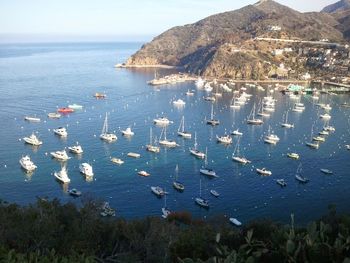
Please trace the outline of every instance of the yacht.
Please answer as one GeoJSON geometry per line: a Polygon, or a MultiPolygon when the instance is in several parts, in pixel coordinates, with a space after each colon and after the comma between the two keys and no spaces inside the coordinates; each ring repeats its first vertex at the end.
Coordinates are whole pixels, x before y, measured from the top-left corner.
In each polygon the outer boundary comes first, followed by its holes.
{"type": "Polygon", "coordinates": [[[273,173],[265,168],[260,169],[258,168],[256,169],[257,173],[258,173],[262,175],[271,176],[272,174],[273,173]]]}
{"type": "Polygon", "coordinates": [[[300,158],[299,154],[295,153],[287,153],[287,155],[289,158],[296,159],[296,160],[300,158]]]}
{"type": "Polygon", "coordinates": [[[198,146],[197,142],[196,131],[195,133],[195,138],[194,147],[189,149],[191,154],[197,157],[198,158],[205,158],[206,154],[198,150],[197,147],[198,146]]]}
{"type": "Polygon", "coordinates": [[[35,117],[25,116],[25,118],[24,119],[29,122],[39,122],[42,120],[39,118],[35,117]]]}
{"type": "Polygon", "coordinates": [[[214,126],[219,125],[220,123],[220,121],[215,119],[214,118],[213,104],[212,103],[211,111],[211,115],[210,120],[207,120],[207,124],[214,126]]]}
{"type": "Polygon", "coordinates": [[[111,158],[111,162],[112,162],[119,165],[123,164],[124,162],[122,159],[114,157],[111,158]]]}
{"type": "Polygon", "coordinates": [[[162,134],[164,134],[164,139],[159,139],[159,144],[163,146],[173,148],[173,147],[177,147],[179,145],[175,142],[177,141],[169,140],[167,139],[166,134],[166,126],[164,126],[162,132],[160,136],[160,138],[162,138],[162,134]]]}
{"type": "Polygon", "coordinates": [[[117,136],[115,134],[111,133],[108,132],[108,119],[107,112],[106,114],[103,126],[101,136],[100,134],[100,139],[101,139],[108,142],[112,142],[117,140],[117,136]]]}
{"type": "Polygon", "coordinates": [[[64,127],[60,127],[56,129],[53,129],[53,132],[57,135],[61,136],[62,137],[67,137],[68,134],[65,128],[64,127]]]}
{"type": "Polygon", "coordinates": [[[79,165],[79,169],[81,173],[89,177],[92,177],[94,175],[93,170],[91,165],[87,163],[82,163],[79,165]]]}
{"type": "Polygon", "coordinates": [[[59,119],[61,116],[61,114],[54,112],[52,113],[48,113],[48,117],[54,119],[59,119]]]}
{"type": "Polygon", "coordinates": [[[276,182],[278,184],[282,187],[286,187],[287,185],[287,184],[284,179],[277,179],[276,182]]]}
{"type": "Polygon", "coordinates": [[[138,175],[145,177],[151,176],[149,175],[151,174],[147,172],[143,170],[142,170],[138,172],[138,175]]]}
{"type": "Polygon", "coordinates": [[[65,183],[69,183],[71,181],[69,177],[68,176],[67,172],[66,167],[64,164],[59,172],[56,172],[55,170],[54,175],[60,182],[65,183]]]}
{"type": "Polygon", "coordinates": [[[133,136],[134,135],[134,131],[133,133],[130,127],[129,127],[125,130],[123,130],[121,131],[124,136],[129,137],[133,136]]]}
{"type": "Polygon", "coordinates": [[[319,136],[320,135],[324,136],[329,135],[329,132],[325,130],[323,130],[319,132],[319,136]]]}
{"type": "Polygon", "coordinates": [[[76,110],[80,110],[83,109],[83,106],[78,104],[74,104],[76,103],[69,105],[68,104],[68,108],[76,110]]]}
{"type": "Polygon", "coordinates": [[[177,134],[182,137],[185,138],[191,138],[192,135],[190,135],[192,134],[186,131],[185,130],[184,116],[183,116],[180,123],[177,134]]]}
{"type": "Polygon", "coordinates": [[[146,144],[146,150],[154,153],[158,153],[160,152],[160,148],[158,146],[154,145],[153,146],[152,135],[152,129],[150,126],[150,142],[147,146],[146,144]]]}
{"type": "Polygon", "coordinates": [[[71,158],[71,157],[68,156],[65,150],[61,150],[63,151],[58,151],[52,152],[50,153],[52,157],[53,157],[59,160],[65,161],[71,158]]]}
{"type": "Polygon", "coordinates": [[[175,176],[175,180],[173,182],[173,187],[177,190],[181,192],[184,191],[185,187],[183,184],[184,183],[179,182],[178,179],[178,165],[176,165],[175,172],[176,172],[175,176]]]}
{"type": "Polygon", "coordinates": [[[255,125],[259,125],[263,124],[263,120],[256,118],[255,117],[255,103],[250,114],[248,117],[247,124],[255,125]]]}
{"type": "Polygon", "coordinates": [[[184,106],[186,104],[185,101],[181,100],[183,99],[179,99],[174,101],[173,100],[173,104],[176,106],[184,106]]]}
{"type": "Polygon", "coordinates": [[[323,127],[323,129],[324,131],[333,132],[335,131],[335,128],[333,126],[327,125],[323,127]]]}
{"type": "Polygon", "coordinates": [[[36,146],[42,145],[43,142],[39,140],[35,134],[33,132],[29,137],[25,137],[22,139],[26,142],[24,143],[30,144],[36,146]]]}
{"type": "Polygon", "coordinates": [[[232,135],[241,136],[244,134],[238,130],[240,129],[237,129],[235,130],[231,133],[232,135]]]}
{"type": "Polygon", "coordinates": [[[69,151],[75,154],[82,154],[83,152],[83,150],[81,146],[80,145],[76,145],[74,146],[68,147],[69,151]]]}
{"type": "Polygon", "coordinates": [[[153,120],[156,125],[166,125],[170,124],[170,120],[168,118],[164,117],[159,117],[161,118],[157,118],[153,120]]]}
{"type": "Polygon", "coordinates": [[[208,167],[207,156],[208,156],[207,152],[207,148],[206,147],[205,162],[205,166],[203,167],[199,170],[201,174],[211,177],[219,177],[213,169],[209,168],[208,167]]]}
{"type": "Polygon", "coordinates": [[[27,155],[25,156],[24,156],[19,160],[19,164],[20,163],[22,168],[27,172],[33,172],[37,167],[31,160],[29,156],[27,155]]]}
{"type": "Polygon", "coordinates": [[[156,196],[160,197],[166,194],[165,192],[161,187],[157,186],[153,186],[152,185],[151,190],[156,196]]]}
{"type": "Polygon", "coordinates": [[[288,123],[288,110],[286,113],[286,117],[284,123],[281,123],[281,126],[285,128],[294,128],[294,124],[288,123]]]}
{"type": "Polygon", "coordinates": [[[200,182],[200,193],[199,197],[195,198],[195,200],[196,204],[197,204],[202,207],[205,208],[209,209],[207,208],[209,208],[209,204],[208,200],[204,199],[201,194],[201,179],[200,182]]]}
{"type": "Polygon", "coordinates": [[[239,163],[243,164],[247,164],[252,162],[250,161],[244,157],[242,156],[240,156],[239,146],[240,144],[240,139],[239,139],[233,153],[232,154],[232,160],[239,163]]]}
{"type": "Polygon", "coordinates": [[[232,137],[229,135],[225,135],[223,136],[216,136],[218,142],[220,143],[227,144],[231,144],[232,142],[232,137]]]}
{"type": "Polygon", "coordinates": [[[142,156],[138,153],[132,152],[131,152],[127,153],[128,158],[129,157],[135,158],[139,158],[142,156]]]}

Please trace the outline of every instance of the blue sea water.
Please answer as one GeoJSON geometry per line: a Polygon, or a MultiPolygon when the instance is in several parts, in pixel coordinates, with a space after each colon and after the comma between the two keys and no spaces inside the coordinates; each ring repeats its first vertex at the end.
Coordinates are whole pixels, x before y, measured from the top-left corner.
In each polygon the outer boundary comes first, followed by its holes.
{"type": "MultiPolygon", "coordinates": [[[[247,93],[253,94],[250,102],[239,110],[229,109],[232,94],[226,93],[214,104],[214,111],[221,124],[217,127],[211,127],[205,124],[205,119],[210,117],[211,103],[204,101],[205,91],[196,90],[194,83],[184,83],[157,88],[145,84],[154,77],[155,69],[114,69],[114,64],[123,62],[140,47],[143,43],[85,43],[61,44],[0,44],[0,89],[1,93],[0,116],[0,199],[21,204],[33,203],[37,197],[59,198],[63,202],[71,201],[79,203],[79,199],[74,199],[66,193],[67,188],[78,188],[84,195],[109,201],[112,207],[116,208],[118,216],[129,218],[160,215],[165,199],[159,199],[151,193],[150,187],[158,185],[168,190],[167,206],[173,211],[187,210],[197,217],[205,218],[221,214],[237,217],[243,222],[264,217],[288,223],[291,212],[295,214],[297,223],[305,223],[326,213],[328,204],[336,204],[338,211],[349,212],[350,186],[350,152],[343,146],[350,143],[350,110],[339,106],[344,102],[349,102],[349,95],[320,95],[320,102],[331,104],[331,124],[337,128],[316,151],[305,146],[305,142],[309,141],[312,124],[315,132],[320,131],[325,123],[318,116],[322,112],[309,97],[305,96],[301,100],[307,107],[303,113],[289,113],[289,121],[295,124],[295,129],[284,129],[279,126],[287,109],[294,105],[292,100],[278,92],[273,93],[277,100],[276,111],[260,126],[247,126],[246,120],[254,103],[258,102],[267,93],[249,87],[247,93]],[[194,139],[188,140],[177,137],[176,133],[182,116],[185,116],[186,129],[196,134],[200,150],[208,149],[208,162],[220,177],[212,180],[198,173],[204,162],[190,155],[188,149],[193,146],[194,139]],[[149,128],[153,127],[153,135],[159,137],[162,129],[153,125],[153,119],[164,115],[175,122],[168,127],[167,137],[176,140],[180,146],[174,149],[162,148],[160,154],[153,154],[146,151],[145,146],[149,141],[149,128]],[[72,155],[67,164],[71,184],[63,186],[54,179],[52,172],[60,170],[60,163],[50,158],[49,153],[75,144],[78,141],[85,151],[81,157],[72,155]],[[216,137],[237,128],[244,133],[241,140],[241,151],[253,163],[245,166],[234,163],[231,158],[237,138],[232,145],[226,147],[216,142],[216,137]],[[83,104],[84,109],[56,120],[48,119],[46,114],[71,103],[83,104]],[[119,136],[117,142],[109,144],[99,139],[106,111],[109,113],[109,128],[119,136]],[[18,161],[24,154],[28,154],[39,168],[30,176],[22,171],[18,161]],[[82,162],[91,162],[95,175],[93,181],[87,182],[79,172],[78,166],[82,162]],[[264,144],[263,137],[267,132],[269,125],[282,140],[275,146],[264,144]],[[36,132],[44,144],[37,149],[25,144],[21,138],[36,132]],[[202,183],[202,195],[210,200],[210,210],[205,210],[195,205],[194,200],[199,194],[200,179],[202,183]],[[177,163],[179,167],[179,180],[183,182],[186,188],[182,194],[172,188],[177,163]],[[310,179],[309,183],[302,185],[295,181],[294,176],[300,162],[303,168],[303,175],[310,179]],[[67,139],[63,140],[54,135],[52,129],[65,125],[69,134],[67,139]],[[268,177],[259,176],[254,169],[266,167],[274,173],[268,177]],[[129,139],[122,136],[120,130],[130,126],[136,135],[129,139]],[[175,108],[171,102],[179,97],[187,103],[184,108],[175,108]],[[23,120],[26,115],[41,117],[41,123],[29,123],[23,120]],[[286,152],[300,153],[301,159],[297,161],[286,158],[286,152]],[[104,92],[108,95],[106,100],[96,100],[92,95],[97,92],[104,92]],[[126,162],[120,166],[110,162],[110,156],[121,158],[126,162]],[[278,178],[284,178],[288,185],[284,188],[279,187],[274,180],[278,178]],[[146,170],[152,174],[148,178],[137,176],[137,170],[146,170]],[[141,153],[141,158],[135,159],[125,156],[129,152],[141,153]],[[334,175],[325,175],[320,172],[320,167],[333,170],[334,175]],[[210,189],[215,189],[221,194],[218,199],[210,195],[210,189]],[[189,89],[195,89],[195,95],[190,97],[184,94],[189,89]]],[[[168,70],[158,70],[159,75],[167,74],[168,70]]]]}

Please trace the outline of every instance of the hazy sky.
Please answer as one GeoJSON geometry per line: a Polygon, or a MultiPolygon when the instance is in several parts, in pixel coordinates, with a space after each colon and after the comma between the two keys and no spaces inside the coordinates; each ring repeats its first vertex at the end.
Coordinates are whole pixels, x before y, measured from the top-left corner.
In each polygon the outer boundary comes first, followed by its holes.
{"type": "MultiPolygon", "coordinates": [[[[225,11],[234,10],[257,1],[252,0],[122,0],[15,0],[0,0],[0,41],[43,40],[130,40],[147,40],[174,26],[192,23],[209,15],[225,11]]],[[[279,2],[300,11],[319,11],[325,6],[338,0],[279,0],[279,2]]]]}

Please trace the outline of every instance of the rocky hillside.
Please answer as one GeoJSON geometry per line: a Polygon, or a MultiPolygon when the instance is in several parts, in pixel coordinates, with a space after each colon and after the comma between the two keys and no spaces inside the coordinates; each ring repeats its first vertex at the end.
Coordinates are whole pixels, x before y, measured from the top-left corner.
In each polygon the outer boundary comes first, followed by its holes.
{"type": "Polygon", "coordinates": [[[325,7],[325,8],[321,11],[327,13],[332,13],[342,11],[346,11],[344,10],[350,9],[350,0],[342,0],[335,3],[325,7]]]}
{"type": "Polygon", "coordinates": [[[159,64],[183,67],[190,72],[207,76],[221,76],[241,78],[258,78],[271,69],[265,65],[275,63],[271,57],[271,51],[263,52],[256,52],[262,48],[251,40],[258,37],[288,38],[310,40],[327,39],[338,42],[343,41],[343,31],[338,20],[331,14],[324,12],[301,13],[271,0],[262,0],[255,4],[247,6],[237,10],[214,15],[192,24],[172,28],[153,39],[150,43],[145,44],[141,49],[127,60],[126,66],[141,65],[155,65],[159,64]],[[277,30],[270,27],[276,26],[281,28],[277,30]]]}
{"type": "Polygon", "coordinates": [[[329,13],[340,23],[336,27],[337,29],[343,33],[345,38],[349,40],[350,40],[350,0],[342,0],[333,4],[328,6],[323,9],[322,12],[329,13]]]}

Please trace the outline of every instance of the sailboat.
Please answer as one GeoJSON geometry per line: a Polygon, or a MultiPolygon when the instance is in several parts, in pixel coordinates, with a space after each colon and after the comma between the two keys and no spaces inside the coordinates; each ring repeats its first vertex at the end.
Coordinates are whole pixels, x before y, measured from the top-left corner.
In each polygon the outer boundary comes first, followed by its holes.
{"type": "Polygon", "coordinates": [[[241,105],[237,103],[237,100],[235,96],[234,95],[231,101],[230,108],[236,109],[240,109],[241,105]]]}
{"type": "Polygon", "coordinates": [[[239,146],[240,144],[240,140],[239,138],[236,146],[232,155],[232,160],[237,162],[243,164],[251,163],[251,161],[250,161],[244,157],[242,156],[240,156],[239,146]]]}
{"type": "Polygon", "coordinates": [[[160,139],[159,142],[159,144],[167,147],[175,147],[179,145],[174,141],[172,140],[168,140],[166,137],[166,130],[167,126],[164,126],[162,130],[161,136],[159,137],[162,138],[162,134],[164,134],[164,139],[162,140],[160,139]]]}
{"type": "Polygon", "coordinates": [[[108,132],[108,117],[107,112],[106,114],[103,126],[101,135],[100,136],[101,139],[108,142],[112,142],[117,140],[117,136],[115,134],[111,133],[108,132]]]}
{"type": "Polygon", "coordinates": [[[301,183],[306,183],[310,180],[309,179],[302,176],[301,174],[302,168],[302,164],[300,163],[298,167],[296,172],[295,179],[301,183]]]}
{"type": "MultiPolygon", "coordinates": [[[[259,116],[266,117],[270,117],[270,114],[266,112],[265,113],[264,103],[261,102],[261,108],[259,112],[256,114],[259,116]]],[[[267,105],[269,105],[268,103],[267,105]]],[[[269,108],[268,106],[267,108],[269,108]]]]}
{"type": "Polygon", "coordinates": [[[220,121],[215,119],[214,118],[213,104],[212,103],[211,114],[210,120],[207,120],[207,124],[214,126],[219,125],[220,123],[220,121]]]}
{"type": "Polygon", "coordinates": [[[164,195],[164,207],[162,207],[162,218],[166,219],[171,213],[171,211],[167,208],[166,199],[166,195],[164,195]]]}
{"type": "Polygon", "coordinates": [[[175,172],[176,172],[175,177],[175,179],[173,183],[173,187],[177,190],[181,192],[184,191],[185,187],[184,186],[181,182],[178,181],[178,165],[176,165],[175,172]]]}
{"type": "Polygon", "coordinates": [[[192,148],[190,148],[190,153],[195,156],[199,158],[205,158],[206,156],[206,154],[198,150],[197,147],[198,146],[197,142],[196,131],[195,133],[195,138],[194,147],[192,148]]]}
{"type": "Polygon", "coordinates": [[[287,110],[285,119],[284,123],[281,123],[281,126],[285,128],[294,128],[294,124],[292,124],[288,123],[288,114],[289,110],[288,112],[287,110]]]}
{"type": "Polygon", "coordinates": [[[308,142],[305,144],[311,148],[317,149],[319,148],[319,144],[318,142],[314,143],[313,140],[313,126],[312,124],[311,133],[310,142],[308,142]]]}
{"type": "Polygon", "coordinates": [[[248,117],[247,124],[255,125],[259,125],[263,124],[263,120],[256,118],[255,117],[255,104],[254,104],[251,112],[249,116],[248,117]]]}
{"type": "Polygon", "coordinates": [[[146,144],[146,150],[154,153],[159,153],[160,151],[160,147],[159,147],[155,145],[153,145],[152,138],[152,127],[150,127],[150,142],[147,146],[146,144]]]}
{"type": "Polygon", "coordinates": [[[205,166],[200,169],[200,173],[204,175],[206,175],[212,177],[219,177],[215,174],[217,173],[213,170],[214,169],[208,168],[207,156],[208,156],[207,152],[207,148],[206,147],[205,162],[205,166]]]}
{"type": "Polygon", "coordinates": [[[265,136],[264,141],[266,143],[271,144],[275,144],[273,145],[277,144],[278,141],[279,143],[280,138],[276,135],[271,132],[271,126],[269,126],[268,135],[265,136]]]}
{"type": "Polygon", "coordinates": [[[184,116],[183,116],[180,123],[177,134],[182,137],[185,138],[191,138],[191,133],[185,131],[185,129],[184,116]]]}
{"type": "Polygon", "coordinates": [[[207,209],[209,208],[209,204],[208,200],[207,200],[203,198],[202,199],[201,190],[201,179],[200,182],[200,192],[199,197],[195,198],[195,200],[196,204],[197,204],[202,207],[207,209]]]}

